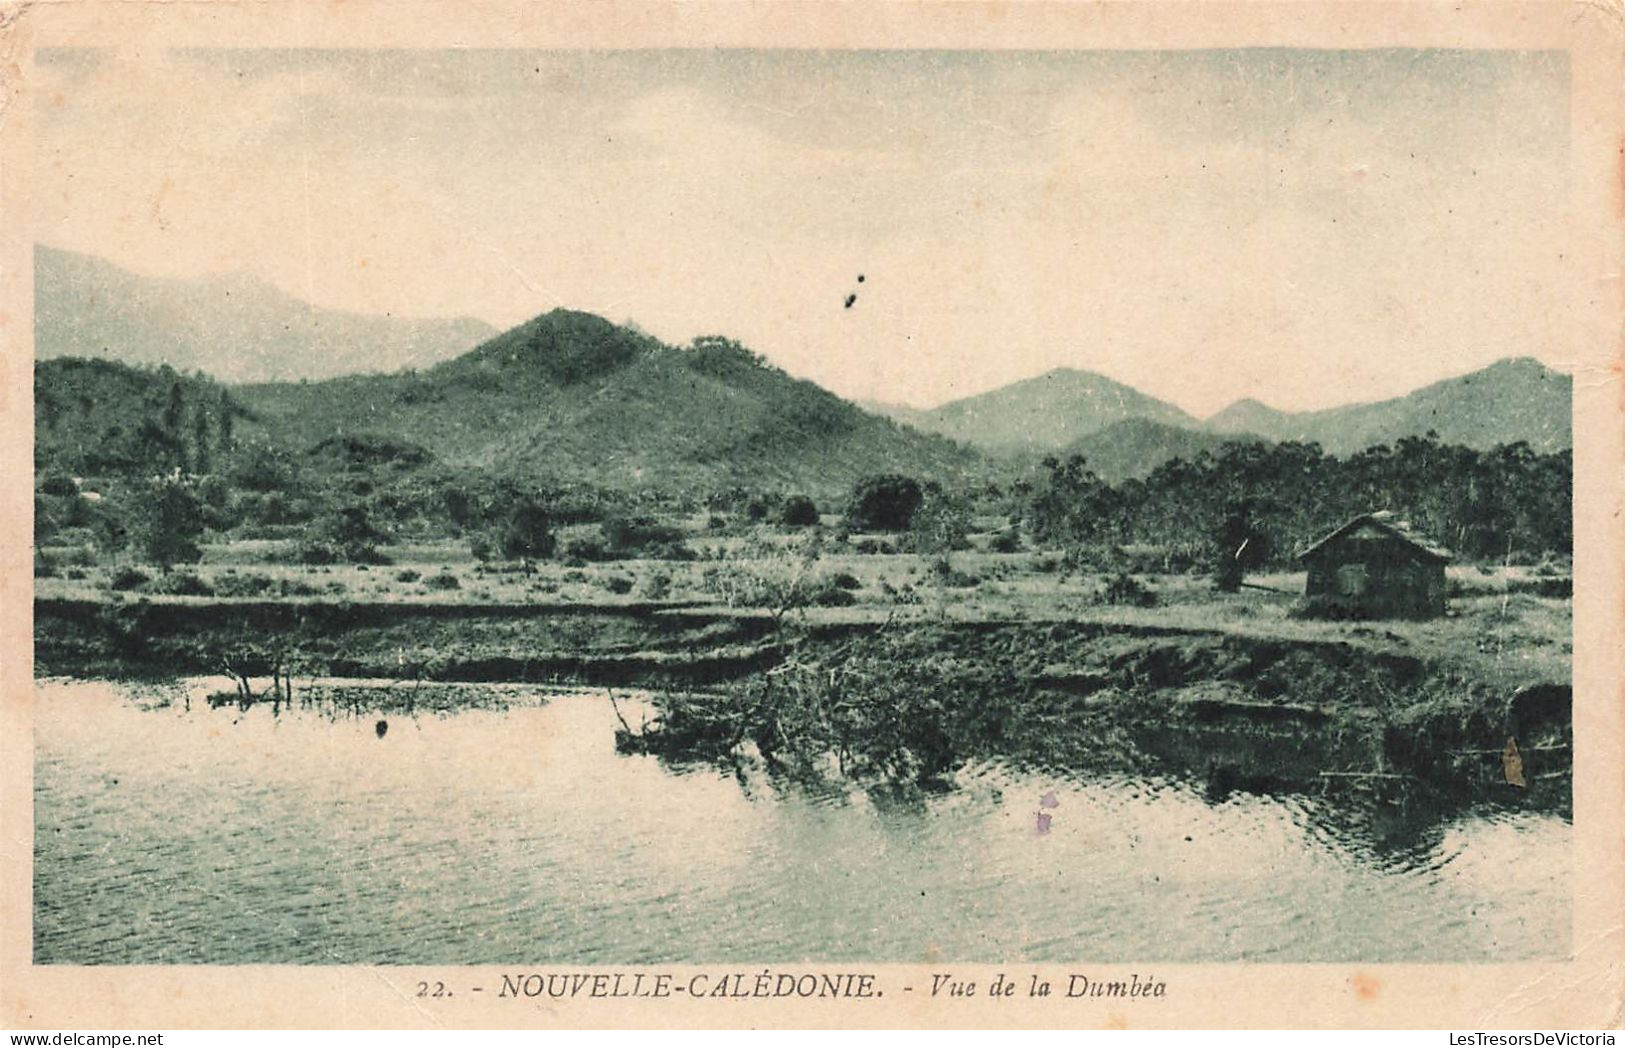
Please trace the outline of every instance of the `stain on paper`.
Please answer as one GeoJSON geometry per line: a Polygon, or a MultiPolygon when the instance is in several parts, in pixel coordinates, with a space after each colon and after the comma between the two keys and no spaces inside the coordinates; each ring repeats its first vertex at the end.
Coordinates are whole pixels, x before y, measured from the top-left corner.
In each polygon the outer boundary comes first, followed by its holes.
{"type": "Polygon", "coordinates": [[[1502,759],[1505,780],[1508,785],[1526,789],[1527,783],[1524,774],[1523,760],[1518,750],[1514,737],[1508,736],[1502,759]]]}

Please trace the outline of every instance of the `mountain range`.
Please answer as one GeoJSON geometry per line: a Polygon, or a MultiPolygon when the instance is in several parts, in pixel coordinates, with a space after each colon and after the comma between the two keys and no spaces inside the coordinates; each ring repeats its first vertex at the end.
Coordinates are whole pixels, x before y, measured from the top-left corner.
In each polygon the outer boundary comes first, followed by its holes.
{"type": "MultiPolygon", "coordinates": [[[[1295,414],[1244,400],[1205,420],[1100,374],[1065,368],[929,410],[853,404],[809,382],[794,378],[727,338],[706,338],[681,348],[587,313],[556,309],[503,333],[471,320],[418,321],[324,312],[247,276],[180,282],[135,276],[99,259],[41,247],[36,251],[36,416],[41,447],[77,448],[78,461],[92,460],[80,429],[105,415],[109,440],[133,432],[169,399],[178,374],[198,370],[230,384],[229,400],[200,388],[182,399],[210,398],[235,419],[239,436],[259,435],[290,448],[307,449],[333,437],[374,436],[420,447],[447,466],[490,467],[622,487],[712,488],[731,484],[836,492],[867,473],[899,472],[947,483],[981,481],[1034,469],[1040,456],[1080,454],[1108,481],[1144,475],[1174,456],[1189,458],[1235,440],[1313,441],[1337,455],[1433,430],[1445,441],[1479,447],[1522,440],[1542,452],[1570,446],[1571,379],[1527,358],[1506,360],[1391,400],[1295,414]],[[97,402],[104,397],[130,402],[128,416],[107,414],[97,402]],[[108,366],[90,370],[51,357],[91,358],[108,366]],[[174,371],[120,369],[160,362],[174,371]]],[[[109,448],[102,460],[125,461],[132,455],[109,448]]]]}
{"type": "Polygon", "coordinates": [[[1469,374],[1436,382],[1402,397],[1323,410],[1293,413],[1276,410],[1255,400],[1243,400],[1207,419],[1204,427],[1218,433],[1252,432],[1275,441],[1314,441],[1331,454],[1345,454],[1379,443],[1390,443],[1404,436],[1436,432],[1443,442],[1481,448],[1523,440],[1536,450],[1550,452],[1572,445],[1572,376],[1551,370],[1532,357],[1508,358],[1469,374]]]}
{"type": "Polygon", "coordinates": [[[931,409],[873,405],[899,422],[947,436],[998,456],[1072,452],[1113,457],[1122,468],[1131,466],[1122,448],[1113,447],[1111,434],[1147,451],[1130,475],[1150,471],[1164,450],[1180,454],[1227,439],[1316,442],[1328,453],[1344,455],[1372,445],[1435,432],[1443,442],[1481,448],[1523,440],[1536,450],[1548,452],[1571,446],[1572,378],[1528,357],[1504,359],[1478,371],[1440,381],[1397,398],[1314,411],[1287,412],[1250,399],[1240,401],[1203,420],[1102,375],[1063,368],[931,409]]]}
{"type": "Polygon", "coordinates": [[[497,333],[490,325],[472,318],[428,319],[365,315],[322,309],[300,300],[255,277],[239,273],[193,280],[149,277],[132,273],[97,257],[36,244],[34,255],[36,359],[71,356],[170,366],[180,371],[202,371],[227,382],[315,379],[358,372],[385,372],[431,365],[470,348],[497,333]]]}

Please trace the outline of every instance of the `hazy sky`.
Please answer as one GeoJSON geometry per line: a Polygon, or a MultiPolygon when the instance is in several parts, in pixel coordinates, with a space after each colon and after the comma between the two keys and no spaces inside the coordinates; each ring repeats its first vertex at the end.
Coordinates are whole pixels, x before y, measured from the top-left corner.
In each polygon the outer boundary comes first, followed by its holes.
{"type": "Polygon", "coordinates": [[[1515,354],[1566,364],[1574,275],[1563,256],[1568,192],[1568,64],[1564,53],[1399,51],[1005,52],[163,52],[57,51],[40,53],[36,238],[152,275],[187,276],[245,269],[321,306],[402,315],[475,315],[503,328],[561,304],[635,322],[671,342],[710,332],[736,336],[787,370],[850,396],[931,404],[1066,365],[1100,371],[1204,415],[1246,395],[1293,410],[1387,396],[1515,354]]]}

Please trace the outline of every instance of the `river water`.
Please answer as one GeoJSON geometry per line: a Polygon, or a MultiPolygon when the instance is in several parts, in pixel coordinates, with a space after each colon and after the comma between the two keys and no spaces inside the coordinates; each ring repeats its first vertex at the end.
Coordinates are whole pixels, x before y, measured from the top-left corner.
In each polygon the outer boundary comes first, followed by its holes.
{"type": "Polygon", "coordinates": [[[1060,777],[987,764],[962,769],[956,790],[926,795],[808,787],[614,752],[615,714],[604,695],[514,693],[511,707],[415,716],[183,706],[179,688],[52,680],[36,686],[34,949],[36,963],[628,963],[840,961],[1499,961],[1566,956],[1570,943],[1571,824],[1557,815],[1489,810],[1397,820],[1379,808],[1304,796],[1233,795],[1214,803],[1198,787],[1154,778],[1060,777]]]}

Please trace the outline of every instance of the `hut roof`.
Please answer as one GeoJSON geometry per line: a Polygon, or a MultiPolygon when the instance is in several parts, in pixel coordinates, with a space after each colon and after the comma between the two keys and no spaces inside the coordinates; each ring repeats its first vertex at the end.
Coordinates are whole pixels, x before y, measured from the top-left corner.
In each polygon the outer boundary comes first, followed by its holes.
{"type": "Polygon", "coordinates": [[[1297,555],[1300,560],[1310,556],[1333,541],[1363,526],[1371,526],[1383,531],[1413,547],[1426,558],[1448,563],[1454,555],[1447,549],[1427,539],[1408,521],[1397,518],[1392,512],[1384,510],[1360,515],[1347,522],[1302,550],[1297,555]]]}

